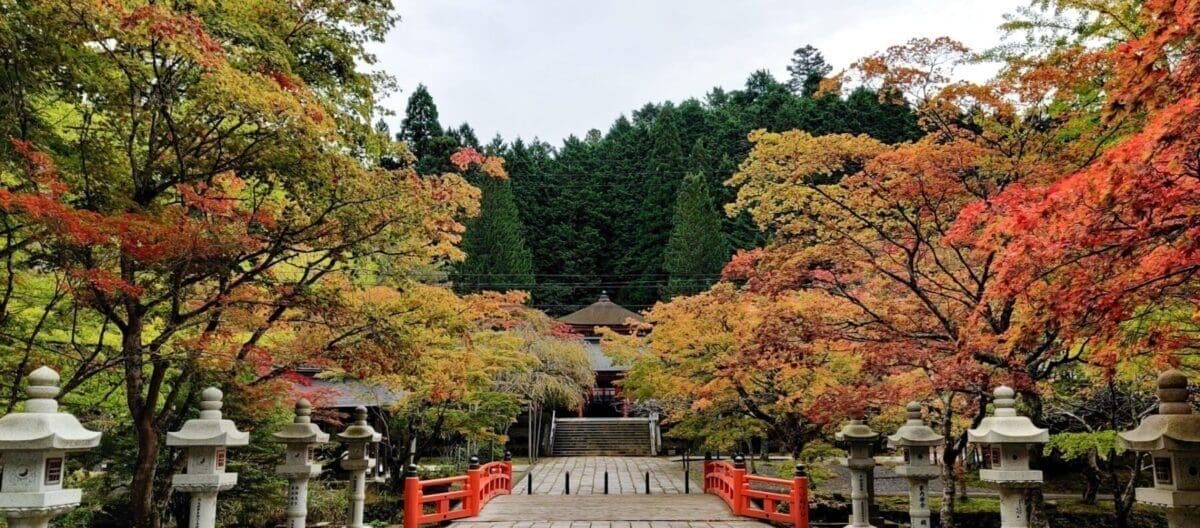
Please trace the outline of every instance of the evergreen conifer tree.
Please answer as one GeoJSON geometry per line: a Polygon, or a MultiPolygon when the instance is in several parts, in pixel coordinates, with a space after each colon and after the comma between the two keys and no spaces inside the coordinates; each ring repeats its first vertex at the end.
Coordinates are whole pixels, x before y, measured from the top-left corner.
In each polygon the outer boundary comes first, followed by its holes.
{"type": "Polygon", "coordinates": [[[433,100],[432,96],[424,85],[418,85],[408,100],[405,117],[401,124],[401,129],[396,138],[408,144],[413,155],[417,160],[416,169],[419,174],[438,174],[454,170],[448,159],[463,143],[458,136],[470,135],[467,139],[475,141],[473,132],[465,122],[457,131],[449,131],[442,128],[439,121],[437,107],[433,100]]]}
{"type": "Polygon", "coordinates": [[[722,231],[722,219],[710,194],[706,178],[698,174],[691,174],[685,178],[679,191],[674,211],[672,228],[664,253],[663,269],[670,275],[663,292],[665,297],[698,293],[706,289],[715,282],[729,255],[729,245],[722,231]]]}
{"type": "Polygon", "coordinates": [[[818,90],[820,82],[832,69],[826,62],[821,52],[811,45],[806,45],[795,50],[791,62],[787,68],[790,75],[788,85],[793,93],[807,97],[811,96],[818,90]]]}
{"type": "Polygon", "coordinates": [[[461,245],[468,257],[457,266],[454,280],[456,289],[462,292],[474,292],[484,290],[532,290],[535,285],[531,252],[527,248],[522,231],[521,222],[510,182],[476,174],[472,183],[481,189],[480,215],[465,222],[466,228],[461,245]]]}
{"type": "Polygon", "coordinates": [[[400,130],[396,139],[407,142],[414,156],[419,159],[432,153],[434,140],[445,133],[439,123],[438,110],[428,90],[424,85],[420,83],[409,97],[400,130]]]}
{"type": "Polygon", "coordinates": [[[663,276],[663,253],[671,228],[671,214],[679,187],[680,173],[687,165],[680,141],[677,119],[674,107],[668,104],[659,110],[650,130],[652,144],[649,154],[649,163],[641,182],[642,202],[637,216],[638,222],[633,250],[627,257],[625,268],[630,270],[629,282],[637,282],[618,292],[619,298],[624,303],[636,306],[646,306],[657,300],[659,289],[656,284],[663,276]]]}

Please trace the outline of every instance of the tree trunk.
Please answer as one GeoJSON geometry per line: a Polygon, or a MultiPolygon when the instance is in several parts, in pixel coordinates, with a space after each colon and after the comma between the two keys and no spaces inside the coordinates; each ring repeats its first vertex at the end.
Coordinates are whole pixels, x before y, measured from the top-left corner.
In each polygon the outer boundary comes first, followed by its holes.
{"type": "Polygon", "coordinates": [[[136,443],[136,452],[130,492],[131,508],[131,527],[136,528],[157,528],[160,524],[161,516],[153,501],[154,489],[160,445],[160,437],[155,425],[154,402],[144,399],[143,392],[145,385],[142,356],[143,352],[142,341],[143,327],[139,307],[134,303],[127,303],[128,320],[122,336],[122,352],[124,360],[126,398],[131,417],[136,443]]]}
{"type": "Polygon", "coordinates": [[[952,447],[948,446],[944,449],[943,460],[941,470],[943,483],[942,502],[939,513],[940,519],[941,528],[955,528],[954,508],[956,503],[957,477],[955,463],[959,453],[952,447]]]}
{"type": "Polygon", "coordinates": [[[132,527],[137,528],[157,528],[161,522],[160,514],[153,501],[154,484],[157,473],[157,463],[160,438],[152,423],[145,423],[151,420],[143,419],[134,421],[134,427],[137,445],[131,488],[132,518],[132,527]]]}
{"type": "Polygon", "coordinates": [[[961,459],[956,464],[954,470],[958,480],[958,487],[959,485],[958,498],[959,502],[967,502],[971,500],[966,475],[966,470],[961,459]]]}
{"type": "MultiPolygon", "coordinates": [[[[1030,490],[1028,496],[1030,528],[1044,528],[1050,525],[1046,514],[1044,493],[1040,487],[1030,490]]],[[[1039,393],[1031,391],[1027,393],[1022,393],[1022,400],[1027,408],[1027,415],[1036,426],[1043,427],[1044,403],[1039,393]]],[[[1033,449],[1031,455],[1034,459],[1041,459],[1041,450],[1033,449]]]]}
{"type": "Polygon", "coordinates": [[[1086,461],[1084,473],[1085,481],[1085,487],[1082,497],[1083,504],[1093,505],[1097,504],[1098,494],[1101,481],[1101,475],[1102,471],[1099,466],[1098,455],[1095,448],[1090,448],[1086,456],[1086,461]]]}
{"type": "Polygon", "coordinates": [[[1115,455],[1110,460],[1110,480],[1112,489],[1114,509],[1114,527],[1119,528],[1129,528],[1129,517],[1135,505],[1135,490],[1141,474],[1142,465],[1146,455],[1145,453],[1138,453],[1133,456],[1129,480],[1122,486],[1119,482],[1115,465],[1115,455]]]}

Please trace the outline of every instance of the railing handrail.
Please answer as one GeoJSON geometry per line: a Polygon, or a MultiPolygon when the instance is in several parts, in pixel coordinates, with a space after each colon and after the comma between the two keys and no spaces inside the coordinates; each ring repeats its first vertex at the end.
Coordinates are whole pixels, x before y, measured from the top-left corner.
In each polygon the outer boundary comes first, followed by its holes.
{"type": "Polygon", "coordinates": [[[556,410],[552,410],[549,439],[548,440],[548,452],[550,455],[554,455],[554,441],[557,418],[556,415],[556,410]]]}
{"type": "Polygon", "coordinates": [[[797,476],[790,480],[779,478],[754,475],[748,475],[744,467],[738,467],[728,462],[705,460],[703,467],[703,485],[705,493],[713,493],[723,499],[735,515],[783,523],[798,528],[808,528],[808,513],[807,476],[797,476]],[[758,489],[751,488],[752,484],[784,487],[786,492],[758,489]],[[780,511],[780,506],[787,506],[787,511],[780,511]]]}
{"type": "Polygon", "coordinates": [[[747,481],[780,486],[785,487],[789,487],[793,484],[793,480],[790,480],[781,478],[764,476],[759,475],[747,474],[746,477],[747,481]]]}
{"type": "Polygon", "coordinates": [[[475,466],[469,469],[466,475],[461,475],[434,479],[422,480],[414,474],[406,477],[404,491],[404,528],[418,528],[423,525],[478,516],[483,506],[495,496],[511,493],[513,484],[512,460],[503,460],[475,466]],[[426,488],[438,486],[452,486],[460,483],[463,488],[435,493],[426,493],[426,488]],[[432,506],[434,511],[426,513],[426,506],[432,506]]]}
{"type": "Polygon", "coordinates": [[[461,482],[464,483],[468,480],[468,475],[461,475],[459,476],[444,477],[435,479],[421,480],[420,481],[422,488],[443,485],[450,485],[461,482]]]}

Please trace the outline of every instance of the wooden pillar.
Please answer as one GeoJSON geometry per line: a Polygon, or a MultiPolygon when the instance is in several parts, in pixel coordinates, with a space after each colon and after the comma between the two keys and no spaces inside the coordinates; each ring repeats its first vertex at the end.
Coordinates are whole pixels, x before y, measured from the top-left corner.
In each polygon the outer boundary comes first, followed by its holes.
{"type": "Polygon", "coordinates": [[[791,520],[795,528],[808,528],[809,524],[808,484],[804,466],[801,464],[796,464],[791,490],[791,505],[790,514],[791,520]]]}
{"type": "Polygon", "coordinates": [[[746,472],[743,458],[740,454],[734,456],[734,468],[732,474],[732,485],[733,489],[732,512],[735,515],[740,515],[744,512],[745,506],[745,498],[743,494],[746,482],[745,478],[746,472]]]}
{"type": "Polygon", "coordinates": [[[713,458],[711,453],[705,453],[704,460],[702,467],[702,489],[703,493],[708,493],[709,476],[712,470],[712,466],[714,463],[713,458]]]}
{"type": "Polygon", "coordinates": [[[421,500],[422,490],[419,478],[417,475],[417,466],[413,465],[409,465],[407,469],[404,487],[404,505],[403,509],[404,523],[404,528],[419,528],[419,522],[422,512],[421,500]]]}
{"type": "Polygon", "coordinates": [[[481,483],[481,471],[478,457],[472,456],[469,461],[469,465],[467,473],[467,483],[466,487],[468,491],[466,498],[465,509],[469,511],[471,516],[478,516],[481,509],[482,496],[481,483]]]}
{"type": "MultiPolygon", "coordinates": [[[[507,477],[507,491],[511,494],[514,485],[513,478],[513,472],[512,453],[506,450],[503,461],[504,463],[503,470],[507,477]]],[[[532,465],[530,465],[529,478],[532,479],[532,465]]]]}

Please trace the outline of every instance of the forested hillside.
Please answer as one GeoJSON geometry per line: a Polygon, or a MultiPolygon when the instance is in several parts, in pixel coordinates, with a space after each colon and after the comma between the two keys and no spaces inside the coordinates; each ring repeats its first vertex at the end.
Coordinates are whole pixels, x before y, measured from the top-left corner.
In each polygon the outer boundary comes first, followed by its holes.
{"type": "Polygon", "coordinates": [[[716,280],[731,251],[760,245],[768,237],[744,217],[727,218],[722,209],[737,193],[725,183],[752,148],[747,136],[753,130],[781,131],[798,129],[817,134],[840,133],[867,134],[888,144],[919,138],[916,118],[909,107],[880,101],[877,93],[862,87],[845,94],[818,92],[817,83],[830,69],[816,49],[806,46],[795,51],[787,80],[779,80],[766,70],[753,72],[740,90],[711,89],[703,98],[651,103],[615,119],[607,131],[591,130],[553,145],[535,138],[495,138],[481,145],[469,125],[442,128],[434,99],[425,87],[418,87],[411,95],[398,138],[408,142],[424,173],[451,169],[440,165],[459,147],[470,146],[507,159],[508,181],[471,178],[484,192],[481,217],[469,222],[463,245],[469,257],[453,271],[453,280],[461,291],[522,289],[532,292],[534,306],[559,314],[590,303],[604,289],[618,302],[636,310],[674,294],[702,292],[716,280]],[[676,251],[673,265],[668,263],[667,247],[674,229],[682,252],[676,251]],[[689,197],[680,195],[681,185],[689,174],[699,177],[689,197]],[[710,203],[713,215],[700,214],[696,201],[710,203]],[[676,214],[677,203],[690,208],[689,214],[676,214]],[[719,229],[713,229],[712,216],[719,218],[719,229]]]}

